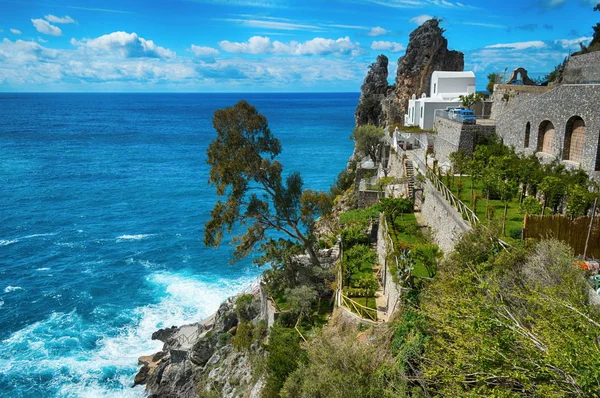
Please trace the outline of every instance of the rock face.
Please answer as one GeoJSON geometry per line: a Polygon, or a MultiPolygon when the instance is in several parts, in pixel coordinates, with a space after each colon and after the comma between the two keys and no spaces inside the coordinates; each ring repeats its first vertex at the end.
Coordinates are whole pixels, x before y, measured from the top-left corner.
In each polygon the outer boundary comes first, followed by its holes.
{"type": "Polygon", "coordinates": [[[266,332],[265,312],[262,307],[263,297],[259,292],[249,306],[235,309],[235,298],[231,298],[222,304],[216,314],[201,323],[159,330],[151,337],[164,342],[163,350],[151,356],[140,357],[141,368],[134,380],[134,385],[145,384],[150,397],[173,397],[184,398],[214,396],[232,398],[237,397],[258,396],[263,382],[253,369],[250,358],[262,356],[264,351],[260,340],[255,341],[248,347],[236,351],[232,344],[232,336],[242,321],[253,325],[254,330],[263,327],[266,332]]]}
{"type": "Polygon", "coordinates": [[[402,114],[406,113],[409,100],[413,93],[420,97],[422,93],[430,94],[431,76],[434,71],[462,71],[464,67],[464,53],[448,50],[447,39],[443,37],[444,30],[439,27],[439,19],[430,19],[411,33],[409,42],[405,55],[398,60],[395,95],[402,114]]]}
{"type": "Polygon", "coordinates": [[[379,55],[375,63],[371,64],[366,77],[361,88],[361,94],[355,114],[355,121],[357,126],[367,124],[382,125],[385,123],[382,119],[382,102],[388,93],[392,91],[389,87],[387,79],[388,75],[388,58],[384,55],[379,55]]]}
{"type": "Polygon", "coordinates": [[[388,86],[388,58],[384,55],[379,55],[375,63],[370,66],[366,77],[361,88],[361,95],[355,114],[356,125],[372,124],[383,127],[395,124],[402,124],[408,107],[408,101],[414,93],[418,97],[423,93],[430,94],[431,76],[434,71],[462,71],[464,67],[464,53],[448,50],[447,41],[443,36],[443,29],[439,27],[439,20],[433,19],[427,21],[410,34],[410,39],[405,55],[399,59],[395,84],[395,88],[388,86]]]}

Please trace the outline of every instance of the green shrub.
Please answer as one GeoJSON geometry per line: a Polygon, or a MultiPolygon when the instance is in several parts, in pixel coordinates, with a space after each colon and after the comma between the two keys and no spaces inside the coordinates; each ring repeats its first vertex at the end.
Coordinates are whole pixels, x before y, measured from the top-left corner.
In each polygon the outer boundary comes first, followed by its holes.
{"type": "Polygon", "coordinates": [[[348,211],[341,214],[339,221],[341,225],[356,224],[366,225],[365,226],[369,225],[372,219],[378,219],[381,211],[379,203],[368,208],[353,210],[348,211]]]}
{"type": "Polygon", "coordinates": [[[509,236],[514,239],[517,240],[521,240],[522,238],[523,229],[521,228],[513,228],[509,230],[509,236]]]}
{"type": "Polygon", "coordinates": [[[233,339],[233,345],[236,350],[241,351],[248,350],[253,341],[254,329],[252,323],[248,322],[240,322],[237,327],[236,333],[233,339]]]}
{"type": "Polygon", "coordinates": [[[306,362],[306,353],[300,346],[300,338],[297,332],[293,329],[283,327],[276,323],[271,330],[269,342],[267,348],[268,354],[266,364],[267,375],[266,380],[266,384],[263,390],[263,398],[272,398],[279,397],[279,392],[287,378],[291,373],[297,369],[298,365],[306,362]]]}
{"type": "Polygon", "coordinates": [[[369,245],[370,241],[369,237],[365,234],[363,226],[359,225],[353,225],[355,226],[348,227],[342,230],[341,236],[342,238],[342,244],[345,250],[347,250],[357,245],[369,245]]]}
{"type": "Polygon", "coordinates": [[[318,297],[317,291],[313,288],[308,286],[301,286],[286,290],[286,296],[287,296],[291,311],[299,315],[310,316],[312,311],[312,306],[316,301],[318,297]]]}
{"type": "Polygon", "coordinates": [[[235,302],[235,311],[238,316],[239,320],[249,321],[252,317],[251,311],[250,311],[254,297],[252,294],[245,294],[238,297],[235,302]]]}
{"type": "Polygon", "coordinates": [[[218,338],[218,344],[222,346],[228,344],[231,340],[233,336],[229,333],[219,333],[218,338]]]}

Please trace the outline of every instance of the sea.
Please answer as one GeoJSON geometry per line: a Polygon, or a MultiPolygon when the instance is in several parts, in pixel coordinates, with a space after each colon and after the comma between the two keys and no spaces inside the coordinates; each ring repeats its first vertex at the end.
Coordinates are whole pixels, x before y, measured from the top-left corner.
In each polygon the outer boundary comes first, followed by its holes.
{"type": "Polygon", "coordinates": [[[214,312],[223,300],[243,290],[262,273],[249,259],[230,265],[233,250],[228,241],[216,249],[203,246],[203,228],[217,197],[214,188],[208,185],[207,146],[217,135],[211,124],[214,111],[245,99],[267,117],[272,132],[282,143],[283,151],[279,158],[284,166],[284,174],[300,171],[306,188],[328,190],[352,153],[351,135],[359,93],[219,94],[0,93],[0,396],[9,397],[144,397],[144,387],[132,387],[140,356],[158,352],[163,343],[151,340],[151,333],[160,328],[200,321],[214,312]]]}

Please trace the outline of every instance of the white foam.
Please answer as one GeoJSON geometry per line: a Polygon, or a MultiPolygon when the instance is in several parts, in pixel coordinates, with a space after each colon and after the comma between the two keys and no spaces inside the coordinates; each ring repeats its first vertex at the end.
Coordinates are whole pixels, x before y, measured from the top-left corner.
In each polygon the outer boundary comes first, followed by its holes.
{"type": "Polygon", "coordinates": [[[4,301],[0,299],[0,310],[4,305],[4,301]]]}
{"type": "Polygon", "coordinates": [[[153,234],[139,234],[135,235],[122,235],[117,237],[116,240],[118,242],[130,240],[141,240],[155,235],[153,234]]]}
{"type": "Polygon", "coordinates": [[[43,233],[41,234],[36,234],[28,235],[9,240],[0,240],[0,246],[5,246],[16,243],[20,242],[22,240],[30,239],[38,237],[54,236],[58,233],[43,233]]]}
{"type": "Polygon", "coordinates": [[[15,240],[0,240],[0,246],[6,246],[11,244],[19,242],[18,241],[18,239],[13,239],[15,240]]]}
{"type": "Polygon", "coordinates": [[[4,290],[5,293],[8,293],[23,290],[23,288],[19,286],[7,286],[4,290]]]}
{"type": "Polygon", "coordinates": [[[47,267],[41,267],[43,268],[38,268],[35,270],[40,271],[46,271],[51,269],[47,267]]]}
{"type": "MultiPolygon", "coordinates": [[[[217,310],[220,303],[228,297],[242,291],[255,276],[248,273],[234,280],[215,279],[209,275],[201,279],[195,276],[168,272],[155,272],[145,278],[160,300],[156,303],[140,307],[119,315],[132,317],[132,323],[118,331],[104,330],[101,324],[90,325],[75,311],[68,313],[54,313],[45,320],[32,324],[14,333],[0,345],[0,351],[19,353],[11,356],[11,361],[0,361],[0,374],[34,377],[51,374],[51,388],[56,391],[57,396],[74,397],[144,397],[145,393],[143,387],[131,388],[134,376],[139,367],[137,361],[139,356],[160,351],[162,342],[151,340],[151,334],[159,328],[198,322],[217,310]],[[96,343],[96,348],[87,352],[83,341],[97,334],[105,334],[96,343]]],[[[108,310],[98,306],[97,311],[101,313],[108,310]]]]}

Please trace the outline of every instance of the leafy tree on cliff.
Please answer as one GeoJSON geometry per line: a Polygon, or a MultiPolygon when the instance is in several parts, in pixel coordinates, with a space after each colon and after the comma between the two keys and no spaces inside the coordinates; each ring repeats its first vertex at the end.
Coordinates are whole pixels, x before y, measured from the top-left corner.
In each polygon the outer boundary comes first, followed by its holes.
{"type": "Polygon", "coordinates": [[[309,254],[313,264],[319,264],[315,251],[311,234],[315,219],[331,209],[331,198],[326,193],[302,189],[303,182],[299,172],[292,173],[286,179],[282,178],[283,165],[275,159],[281,151],[281,145],[278,139],[273,136],[268,126],[267,119],[246,101],[240,101],[235,106],[217,110],[213,118],[213,125],[218,134],[210,144],[207,151],[207,163],[211,166],[209,183],[215,186],[218,196],[226,196],[225,202],[218,200],[211,212],[211,219],[206,223],[204,242],[207,246],[216,247],[220,245],[225,232],[230,233],[237,223],[248,228],[245,233],[232,239],[236,246],[233,261],[239,260],[249,254],[256,245],[263,243],[261,248],[264,252],[270,245],[277,245],[277,241],[270,238],[269,232],[275,231],[283,234],[293,241],[299,243],[309,254]]]}
{"type": "MultiPolygon", "coordinates": [[[[593,28],[594,32],[592,42],[591,40],[590,47],[591,47],[595,45],[600,45],[600,23],[597,23],[593,28]]],[[[599,3],[594,7],[594,11],[600,11],[600,3],[599,3]]]]}
{"type": "Polygon", "coordinates": [[[475,104],[483,101],[483,94],[481,93],[472,93],[465,96],[460,94],[459,99],[460,99],[463,106],[469,108],[467,109],[471,109],[475,104]]]}
{"type": "Polygon", "coordinates": [[[378,155],[384,134],[383,129],[372,125],[363,125],[355,128],[351,137],[355,141],[356,149],[361,153],[370,157],[374,164],[377,162],[377,155],[378,155]]]}

